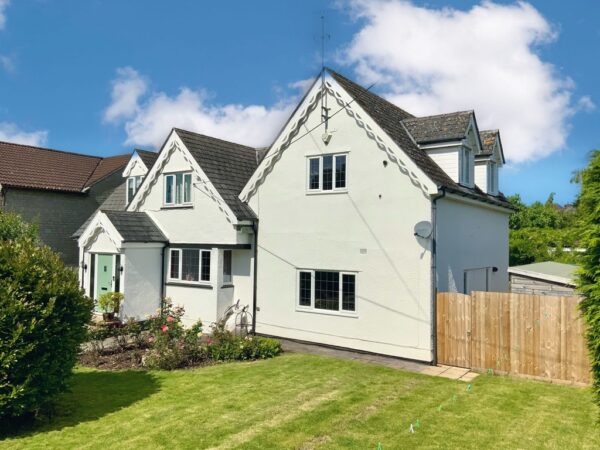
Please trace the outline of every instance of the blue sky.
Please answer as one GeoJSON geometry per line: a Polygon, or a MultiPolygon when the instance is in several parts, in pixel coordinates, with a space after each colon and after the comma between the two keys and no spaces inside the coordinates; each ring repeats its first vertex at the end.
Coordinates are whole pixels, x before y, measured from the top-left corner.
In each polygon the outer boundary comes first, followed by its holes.
{"type": "Polygon", "coordinates": [[[569,182],[572,171],[585,165],[587,152],[599,146],[598,124],[600,95],[595,54],[600,40],[599,5],[584,1],[538,1],[523,6],[508,2],[442,1],[414,2],[389,9],[376,1],[230,1],[208,2],[186,1],[105,1],[1,0],[0,31],[0,137],[91,154],[111,155],[154,146],[166,129],[176,125],[257,145],[276,130],[301,92],[302,82],[319,72],[320,16],[324,10],[331,38],[328,42],[328,64],[363,83],[378,81],[374,89],[407,110],[420,114],[475,108],[480,126],[499,127],[512,162],[502,170],[501,189],[508,194],[519,193],[526,201],[543,200],[553,191],[560,203],[572,201],[578,188],[569,182]],[[488,70],[466,69],[472,62],[486,66],[488,70]]]}

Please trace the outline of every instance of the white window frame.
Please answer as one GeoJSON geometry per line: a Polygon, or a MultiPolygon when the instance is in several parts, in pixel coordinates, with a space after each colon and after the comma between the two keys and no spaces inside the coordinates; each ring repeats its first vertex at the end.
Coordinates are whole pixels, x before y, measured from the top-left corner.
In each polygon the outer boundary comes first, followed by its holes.
{"type": "Polygon", "coordinates": [[[488,165],[488,193],[495,195],[497,194],[499,189],[498,180],[498,162],[491,160],[488,165]]]}
{"type": "Polygon", "coordinates": [[[297,269],[296,284],[296,310],[299,311],[330,315],[337,315],[353,317],[358,317],[358,307],[357,282],[358,276],[357,272],[347,271],[328,270],[318,269],[297,269]],[[333,272],[338,273],[339,279],[339,289],[338,310],[330,310],[315,308],[315,272],[333,272]],[[346,310],[342,309],[343,293],[343,275],[349,275],[354,276],[354,286],[355,290],[354,295],[354,310],[346,310]],[[311,274],[311,302],[310,306],[300,305],[300,274],[305,272],[311,274]]]}
{"type": "Polygon", "coordinates": [[[193,205],[193,173],[189,170],[184,172],[177,172],[167,173],[163,175],[163,206],[175,208],[180,207],[185,207],[193,205]],[[182,175],[181,196],[182,201],[180,203],[176,203],[177,181],[177,175],[182,175]],[[172,202],[167,202],[167,181],[169,177],[173,178],[173,183],[172,202]],[[190,177],[190,193],[188,201],[185,201],[185,181],[188,176],[190,177]]]}
{"type": "Polygon", "coordinates": [[[346,192],[348,191],[348,170],[349,152],[339,152],[337,153],[331,153],[319,155],[311,155],[307,156],[306,167],[306,190],[307,194],[324,194],[346,192]],[[332,156],[332,166],[333,170],[332,177],[332,189],[328,190],[323,190],[323,157],[332,156]],[[345,180],[345,186],[341,188],[336,188],[336,161],[339,156],[344,156],[346,161],[345,180]],[[318,158],[319,162],[319,187],[316,189],[310,189],[310,161],[318,158]]]}
{"type": "Polygon", "coordinates": [[[209,269],[209,280],[202,280],[203,258],[203,253],[209,253],[210,257],[210,263],[212,266],[212,251],[207,249],[189,248],[182,248],[179,247],[175,248],[169,248],[169,254],[167,270],[167,281],[170,282],[180,283],[194,285],[211,285],[211,272],[209,269]],[[198,281],[190,281],[182,279],[182,260],[183,250],[194,251],[198,251],[199,253],[198,281]],[[178,274],[176,279],[171,276],[171,267],[173,255],[173,252],[177,252],[178,263],[178,274]]]}
{"type": "Polygon", "coordinates": [[[468,147],[463,146],[460,153],[459,164],[459,184],[466,186],[473,187],[473,171],[472,150],[468,147]]]}
{"type": "Polygon", "coordinates": [[[223,269],[222,273],[223,279],[223,284],[229,285],[232,284],[233,260],[233,255],[232,250],[223,250],[223,269]],[[229,271],[231,273],[227,274],[225,272],[225,264],[226,260],[225,255],[229,253],[229,262],[230,264],[229,271]]]}
{"type": "Polygon", "coordinates": [[[129,204],[139,189],[143,181],[144,177],[141,175],[137,176],[131,176],[127,178],[126,191],[126,204],[129,204]],[[134,184],[134,190],[133,195],[130,199],[129,194],[129,185],[132,181],[134,184]]]}

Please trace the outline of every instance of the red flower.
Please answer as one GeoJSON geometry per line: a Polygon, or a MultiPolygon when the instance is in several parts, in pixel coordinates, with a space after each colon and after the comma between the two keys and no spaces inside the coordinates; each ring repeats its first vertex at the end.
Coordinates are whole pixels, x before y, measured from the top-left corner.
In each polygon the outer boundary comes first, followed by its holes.
{"type": "Polygon", "coordinates": [[[167,316],[166,320],[168,321],[166,322],[173,322],[173,320],[174,320],[172,316],[167,316]]]}
{"type": "Polygon", "coordinates": [[[167,332],[168,330],[169,329],[167,325],[163,325],[161,328],[162,332],[167,332]]]}

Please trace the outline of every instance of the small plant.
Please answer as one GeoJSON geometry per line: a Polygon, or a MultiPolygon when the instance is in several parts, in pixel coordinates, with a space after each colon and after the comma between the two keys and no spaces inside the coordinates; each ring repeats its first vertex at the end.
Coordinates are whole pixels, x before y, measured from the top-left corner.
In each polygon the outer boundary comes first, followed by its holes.
{"type": "Polygon", "coordinates": [[[105,319],[112,320],[115,314],[119,312],[120,306],[124,299],[124,295],[119,292],[106,292],[100,296],[98,300],[98,304],[101,310],[106,314],[105,319]]]}

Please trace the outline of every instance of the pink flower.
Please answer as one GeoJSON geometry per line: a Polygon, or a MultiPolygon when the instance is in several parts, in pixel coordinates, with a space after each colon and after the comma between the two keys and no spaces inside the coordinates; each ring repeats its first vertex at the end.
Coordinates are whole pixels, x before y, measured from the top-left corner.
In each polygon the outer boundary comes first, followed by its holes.
{"type": "Polygon", "coordinates": [[[166,320],[170,323],[170,322],[174,322],[172,321],[174,320],[172,316],[167,316],[166,320]]]}
{"type": "Polygon", "coordinates": [[[163,325],[161,328],[162,332],[167,332],[168,330],[169,329],[167,325],[163,325]]]}

